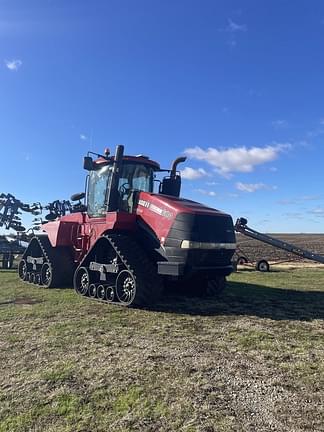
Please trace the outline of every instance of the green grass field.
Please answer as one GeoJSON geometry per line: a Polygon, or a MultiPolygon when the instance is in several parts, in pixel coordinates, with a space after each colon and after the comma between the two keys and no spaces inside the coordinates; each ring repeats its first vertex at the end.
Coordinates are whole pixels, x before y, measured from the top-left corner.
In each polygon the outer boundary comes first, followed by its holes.
{"type": "Polygon", "coordinates": [[[41,431],[66,432],[125,431],[323,431],[324,369],[324,269],[303,269],[264,273],[244,271],[231,275],[228,290],[217,300],[176,297],[167,297],[152,310],[138,310],[100,304],[78,297],[71,289],[47,290],[20,283],[14,272],[0,271],[0,432],[41,431]]]}

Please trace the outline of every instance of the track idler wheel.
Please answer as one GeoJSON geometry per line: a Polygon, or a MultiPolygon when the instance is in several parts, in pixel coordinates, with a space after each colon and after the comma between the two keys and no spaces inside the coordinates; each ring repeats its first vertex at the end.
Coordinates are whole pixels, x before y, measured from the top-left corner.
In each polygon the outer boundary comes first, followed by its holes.
{"type": "Polygon", "coordinates": [[[74,278],[74,288],[79,295],[85,296],[89,293],[88,292],[90,284],[90,278],[89,273],[86,267],[79,267],[75,273],[74,278]]]}
{"type": "Polygon", "coordinates": [[[27,267],[27,263],[23,258],[19,263],[18,268],[18,272],[19,278],[23,281],[27,281],[27,272],[28,274],[27,267]]]}
{"type": "Polygon", "coordinates": [[[126,306],[132,304],[133,301],[136,295],[136,281],[134,275],[128,270],[122,270],[118,275],[116,281],[116,295],[120,303],[126,306]]]}

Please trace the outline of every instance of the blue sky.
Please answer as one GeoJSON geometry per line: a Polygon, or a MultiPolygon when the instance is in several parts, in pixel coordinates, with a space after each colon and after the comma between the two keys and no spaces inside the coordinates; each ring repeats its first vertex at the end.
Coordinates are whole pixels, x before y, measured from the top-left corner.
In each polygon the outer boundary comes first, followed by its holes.
{"type": "Polygon", "coordinates": [[[167,168],[175,157],[186,153],[188,160],[184,166],[182,195],[228,212],[235,218],[245,215],[253,227],[268,232],[324,232],[323,158],[324,116],[324,2],[286,1],[133,0],[68,0],[35,1],[0,0],[0,137],[1,147],[0,192],[10,192],[26,202],[66,199],[73,193],[83,190],[85,174],[82,168],[82,157],[88,150],[99,151],[123,143],[128,154],[147,154],[167,168]]]}

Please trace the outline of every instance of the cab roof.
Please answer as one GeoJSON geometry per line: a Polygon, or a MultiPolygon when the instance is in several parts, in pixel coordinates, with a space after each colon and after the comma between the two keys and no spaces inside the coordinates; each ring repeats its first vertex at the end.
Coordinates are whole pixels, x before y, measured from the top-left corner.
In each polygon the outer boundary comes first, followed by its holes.
{"type": "MultiPolygon", "coordinates": [[[[160,170],[160,164],[156,162],[143,155],[135,156],[124,155],[122,159],[124,161],[122,162],[127,162],[146,165],[150,166],[154,171],[160,170]]],[[[115,157],[113,156],[107,158],[101,157],[100,157],[93,162],[99,166],[110,164],[114,162],[115,157]]]]}

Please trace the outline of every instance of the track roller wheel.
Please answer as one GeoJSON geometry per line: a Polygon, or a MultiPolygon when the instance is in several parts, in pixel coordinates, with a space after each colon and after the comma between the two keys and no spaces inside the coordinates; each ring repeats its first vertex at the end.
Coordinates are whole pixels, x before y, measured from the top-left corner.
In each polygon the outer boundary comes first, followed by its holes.
{"type": "Polygon", "coordinates": [[[31,274],[31,272],[27,272],[26,275],[25,281],[28,282],[30,282],[31,274]]]}
{"type": "Polygon", "coordinates": [[[97,296],[97,286],[94,284],[90,284],[89,289],[89,297],[94,298],[98,297],[97,296]]]}
{"type": "Polygon", "coordinates": [[[18,268],[18,272],[19,278],[23,281],[27,281],[27,263],[23,258],[19,263],[18,268]]]}
{"type": "Polygon", "coordinates": [[[104,285],[100,284],[99,286],[98,284],[97,291],[97,295],[98,299],[103,300],[107,299],[106,298],[106,289],[104,285]]]}
{"type": "Polygon", "coordinates": [[[115,298],[115,291],[113,286],[109,286],[109,285],[105,287],[106,295],[106,297],[105,298],[107,302],[113,302],[115,298]]]}
{"type": "Polygon", "coordinates": [[[35,284],[40,285],[42,285],[41,276],[41,274],[40,273],[36,273],[35,276],[35,284]]]}
{"type": "Polygon", "coordinates": [[[43,285],[47,288],[52,288],[56,286],[56,280],[53,269],[52,265],[49,263],[47,262],[43,264],[41,270],[41,279],[42,285],[43,285]]]}
{"type": "Polygon", "coordinates": [[[30,273],[30,283],[33,283],[34,285],[35,281],[35,273],[30,273]]]}
{"type": "Polygon", "coordinates": [[[133,300],[135,299],[137,286],[136,285],[136,281],[134,276],[131,271],[127,270],[122,270],[118,275],[116,281],[116,295],[121,304],[126,306],[132,304],[133,300]]]}
{"type": "Polygon", "coordinates": [[[89,288],[90,282],[90,278],[89,273],[86,267],[79,267],[75,273],[74,278],[74,287],[77,293],[83,296],[87,295],[89,288]]]}
{"type": "Polygon", "coordinates": [[[270,266],[268,262],[265,260],[261,260],[257,262],[256,266],[256,270],[262,272],[268,272],[270,270],[270,266]]]}

